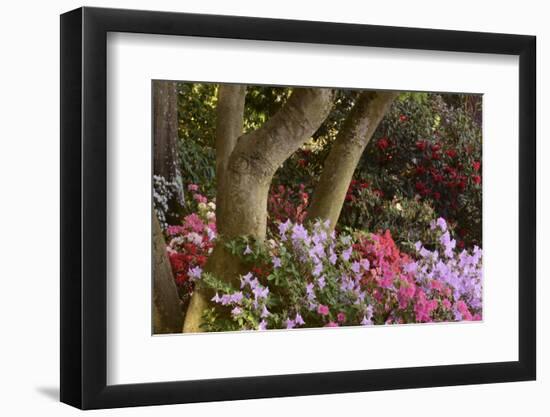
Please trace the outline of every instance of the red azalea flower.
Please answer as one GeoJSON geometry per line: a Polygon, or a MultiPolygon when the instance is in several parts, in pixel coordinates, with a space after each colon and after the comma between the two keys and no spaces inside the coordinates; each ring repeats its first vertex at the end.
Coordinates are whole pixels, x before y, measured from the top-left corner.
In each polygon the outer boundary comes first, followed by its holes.
{"type": "Polygon", "coordinates": [[[439,192],[434,192],[433,195],[434,200],[440,200],[441,195],[440,194],[439,192]]]}
{"type": "Polygon", "coordinates": [[[447,156],[449,156],[450,158],[454,158],[458,155],[457,154],[456,150],[449,150],[447,151],[446,152],[447,156]]]}
{"type": "Polygon", "coordinates": [[[473,168],[475,171],[479,171],[480,167],[481,167],[481,163],[478,161],[474,161],[473,164],[473,168]]]}
{"type": "Polygon", "coordinates": [[[441,149],[441,145],[437,143],[435,143],[431,145],[431,148],[432,152],[436,152],[440,150],[441,149]]]}
{"type": "Polygon", "coordinates": [[[443,180],[443,176],[440,174],[436,172],[431,174],[433,175],[432,176],[434,180],[436,183],[444,181],[443,180]]]}
{"type": "Polygon", "coordinates": [[[416,166],[416,174],[418,175],[422,175],[426,173],[426,168],[422,166],[418,166],[417,168],[416,166]]]}
{"type": "Polygon", "coordinates": [[[389,147],[389,143],[387,138],[383,137],[384,138],[379,139],[377,143],[377,145],[380,150],[384,150],[388,148],[389,147]]]}
{"type": "Polygon", "coordinates": [[[365,183],[361,183],[360,186],[361,189],[365,189],[369,187],[369,183],[367,182],[363,182],[365,183]]]}
{"type": "Polygon", "coordinates": [[[307,161],[305,159],[301,159],[299,160],[298,161],[298,165],[302,166],[300,167],[305,167],[307,165],[307,161]]]}
{"type": "Polygon", "coordinates": [[[426,141],[417,141],[416,144],[416,148],[421,151],[424,151],[426,148],[426,141]]]}
{"type": "Polygon", "coordinates": [[[408,120],[407,116],[402,114],[402,115],[399,116],[399,120],[402,122],[406,121],[408,120]]]}
{"type": "Polygon", "coordinates": [[[425,188],[425,184],[422,182],[418,181],[417,183],[416,181],[415,187],[417,191],[422,192],[425,188]]]}
{"type": "Polygon", "coordinates": [[[439,153],[434,151],[433,153],[432,151],[431,159],[434,160],[440,160],[440,155],[439,153]]]}
{"type": "Polygon", "coordinates": [[[480,184],[481,182],[481,177],[478,175],[476,175],[472,177],[475,184],[480,184]]]}

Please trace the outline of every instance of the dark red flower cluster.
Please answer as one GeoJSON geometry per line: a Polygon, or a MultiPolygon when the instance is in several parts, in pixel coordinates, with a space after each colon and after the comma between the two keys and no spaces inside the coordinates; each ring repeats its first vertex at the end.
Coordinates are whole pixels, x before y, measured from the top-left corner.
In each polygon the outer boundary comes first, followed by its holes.
{"type": "Polygon", "coordinates": [[[416,164],[413,171],[414,189],[421,197],[432,199],[436,206],[440,206],[446,211],[448,220],[453,221],[452,211],[458,207],[459,196],[467,191],[470,186],[479,185],[481,181],[481,175],[470,175],[472,168],[476,173],[482,167],[480,162],[474,161],[470,169],[465,169],[459,158],[459,151],[454,148],[443,149],[442,143],[437,142],[430,144],[425,140],[416,141],[415,148],[419,155],[415,156],[416,164]]]}
{"type": "MultiPolygon", "coordinates": [[[[345,201],[349,202],[353,202],[354,201],[358,198],[361,191],[365,189],[369,188],[370,184],[366,181],[361,181],[354,179],[353,179],[350,184],[346,193],[345,201]]],[[[373,192],[379,191],[381,190],[376,190],[373,192]]]]}
{"type": "Polygon", "coordinates": [[[270,222],[275,229],[278,222],[284,222],[289,219],[293,222],[302,223],[305,219],[309,202],[310,196],[305,190],[305,186],[301,183],[297,189],[283,185],[275,185],[271,187],[268,199],[268,210],[270,222]]]}
{"type": "Polygon", "coordinates": [[[169,258],[176,283],[180,286],[184,285],[188,280],[188,271],[193,267],[197,266],[204,267],[207,259],[207,254],[204,249],[192,243],[185,243],[182,247],[182,252],[169,253],[169,258]]]}

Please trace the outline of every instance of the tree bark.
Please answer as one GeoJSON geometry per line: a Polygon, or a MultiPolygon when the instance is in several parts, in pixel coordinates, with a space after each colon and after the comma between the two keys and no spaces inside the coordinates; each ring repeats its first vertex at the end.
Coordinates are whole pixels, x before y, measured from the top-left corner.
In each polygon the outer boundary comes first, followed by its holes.
{"type": "Polygon", "coordinates": [[[330,221],[330,228],[334,228],[338,220],[345,198],[346,193],[357,165],[366,146],[370,140],[380,122],[390,107],[397,94],[393,92],[363,92],[348,116],[336,138],[331,150],[325,161],[322,173],[314,191],[311,204],[308,210],[308,220],[322,219],[330,221]]]}
{"type": "MultiPolygon", "coordinates": [[[[227,176],[227,167],[232,153],[237,143],[238,138],[243,134],[243,124],[244,108],[246,92],[246,86],[242,85],[222,85],[218,89],[218,101],[216,111],[216,181],[218,190],[224,190],[227,176]]],[[[218,191],[216,197],[216,219],[223,217],[222,210],[225,204],[225,194],[218,191]]]]}
{"type": "Polygon", "coordinates": [[[177,150],[178,128],[177,103],[177,96],[176,83],[167,81],[153,81],[154,143],[154,171],[155,175],[163,176],[165,179],[170,180],[175,176],[177,164],[177,150]]]}
{"type": "Polygon", "coordinates": [[[245,85],[225,85],[223,84],[219,86],[216,113],[216,177],[218,185],[223,180],[229,159],[238,139],[243,134],[243,122],[246,87],[245,85]]]}
{"type": "Polygon", "coordinates": [[[153,225],[153,275],[154,279],[153,286],[153,330],[154,334],[170,333],[177,333],[181,332],[183,321],[183,317],[180,298],[179,299],[170,264],[166,252],[166,245],[157,216],[153,213],[152,217],[153,225]]]}
{"type": "Polygon", "coordinates": [[[178,116],[177,93],[177,86],[175,82],[167,81],[153,81],[153,104],[154,142],[153,171],[155,175],[163,177],[167,181],[177,184],[177,189],[176,194],[169,203],[170,212],[178,213],[183,203],[183,186],[181,183],[181,177],[179,169],[178,152],[178,116]]]}
{"type": "MultiPolygon", "coordinates": [[[[281,164],[309,139],[327,117],[332,105],[334,93],[329,89],[295,89],[291,96],[282,108],[260,128],[239,138],[228,161],[223,187],[218,187],[217,198],[222,204],[217,203],[217,228],[223,239],[231,239],[241,236],[247,236],[261,242],[265,237],[266,232],[268,191],[274,174],[281,164]]],[[[229,253],[222,244],[218,243],[208,261],[205,269],[219,278],[229,281],[234,280],[242,270],[243,266],[238,259],[229,253]]],[[[194,332],[201,331],[202,313],[208,305],[207,295],[195,290],[185,319],[184,332],[194,332]]]]}

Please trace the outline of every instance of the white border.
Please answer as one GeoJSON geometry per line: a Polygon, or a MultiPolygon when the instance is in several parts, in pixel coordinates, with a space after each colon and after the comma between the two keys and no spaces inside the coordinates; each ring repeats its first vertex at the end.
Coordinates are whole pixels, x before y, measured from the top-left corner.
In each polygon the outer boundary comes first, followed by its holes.
{"type": "Polygon", "coordinates": [[[108,37],[108,347],[108,384],[135,383],[262,375],[518,360],[518,91],[518,57],[509,56],[351,47],[111,33],[108,37]],[[150,316],[151,288],[150,264],[151,108],[151,79],[195,80],[269,84],[352,87],[404,90],[452,91],[483,93],[484,145],[483,153],[484,173],[484,322],[469,323],[287,331],[253,332],[152,337],[150,316]]]}

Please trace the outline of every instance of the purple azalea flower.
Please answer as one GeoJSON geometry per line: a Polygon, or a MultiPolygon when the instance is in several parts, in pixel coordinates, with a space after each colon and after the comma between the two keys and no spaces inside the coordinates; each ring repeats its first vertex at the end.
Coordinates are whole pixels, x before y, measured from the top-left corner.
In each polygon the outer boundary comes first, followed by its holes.
{"type": "Polygon", "coordinates": [[[447,231],[447,224],[444,218],[441,217],[437,219],[437,225],[443,232],[447,231]]]}
{"type": "Polygon", "coordinates": [[[335,265],[337,261],[337,256],[334,251],[332,247],[329,250],[330,255],[329,258],[329,262],[333,265],[335,265]]]}
{"type": "Polygon", "coordinates": [[[349,247],[349,248],[343,251],[341,256],[344,261],[348,261],[350,259],[352,252],[352,247],[349,247]]]}
{"type": "Polygon", "coordinates": [[[261,320],[258,326],[258,330],[266,330],[267,328],[267,322],[265,320],[261,320]]]}
{"type": "Polygon", "coordinates": [[[239,303],[242,301],[243,297],[243,296],[242,292],[237,292],[231,295],[230,296],[230,302],[235,303],[239,303]]]}
{"type": "Polygon", "coordinates": [[[269,316],[271,314],[268,310],[266,306],[264,305],[262,309],[261,315],[260,316],[261,318],[265,318],[269,316]]]}
{"type": "Polygon", "coordinates": [[[250,272],[245,275],[241,277],[241,284],[240,288],[243,289],[246,284],[250,285],[251,280],[253,277],[252,272],[251,274],[250,272]]]}
{"type": "Polygon", "coordinates": [[[321,262],[317,262],[319,263],[316,263],[312,272],[313,277],[314,276],[318,276],[322,273],[323,269],[323,266],[321,262]]]}
{"type": "Polygon", "coordinates": [[[296,324],[294,320],[291,320],[289,317],[286,321],[286,329],[290,329],[294,328],[296,324]]]}
{"type": "Polygon", "coordinates": [[[240,307],[237,307],[233,308],[231,312],[232,316],[237,316],[242,313],[242,309],[240,307]]]}
{"type": "Polygon", "coordinates": [[[306,240],[308,237],[308,233],[306,229],[300,224],[296,224],[293,226],[292,233],[292,239],[295,240],[306,240]]]}
{"type": "Polygon", "coordinates": [[[295,317],[294,321],[296,325],[304,325],[305,323],[305,322],[302,317],[298,312],[295,317]]]}
{"type": "Polygon", "coordinates": [[[243,255],[248,255],[253,253],[251,249],[248,244],[247,245],[243,253],[243,255]]]}
{"type": "Polygon", "coordinates": [[[253,292],[256,300],[257,299],[266,299],[269,293],[269,288],[260,286],[261,285],[257,285],[253,290],[253,292]]]}
{"type": "Polygon", "coordinates": [[[372,321],[365,316],[364,316],[361,322],[359,323],[362,325],[372,325],[372,321]]]}
{"type": "Polygon", "coordinates": [[[317,279],[317,283],[320,289],[323,289],[325,286],[326,285],[325,278],[326,277],[322,276],[317,279]]]}
{"type": "Polygon", "coordinates": [[[272,259],[273,267],[276,269],[281,267],[282,263],[280,258],[278,257],[273,257],[272,259]]]}
{"type": "Polygon", "coordinates": [[[203,271],[202,270],[199,266],[197,266],[193,268],[190,268],[188,272],[188,276],[192,279],[200,279],[203,271]]]}
{"type": "Polygon", "coordinates": [[[361,266],[359,262],[355,261],[354,261],[351,266],[351,270],[355,273],[358,274],[360,272],[361,266]]]}
{"type": "Polygon", "coordinates": [[[212,301],[216,303],[220,303],[221,302],[221,298],[220,298],[218,293],[216,292],[214,297],[211,298],[211,302],[212,301]]]}
{"type": "Polygon", "coordinates": [[[366,311],[362,321],[361,320],[361,325],[372,325],[373,307],[370,305],[368,305],[366,309],[366,311]]]}
{"type": "Polygon", "coordinates": [[[370,267],[370,263],[368,259],[364,258],[360,260],[360,264],[362,268],[366,271],[369,271],[370,267]]]}
{"type": "Polygon", "coordinates": [[[286,233],[292,224],[288,218],[287,221],[279,224],[279,234],[281,238],[281,240],[285,241],[286,239],[286,233]]]}
{"type": "Polygon", "coordinates": [[[306,286],[306,292],[307,298],[309,301],[313,301],[316,298],[314,290],[314,284],[312,283],[308,283],[306,286]]]}

